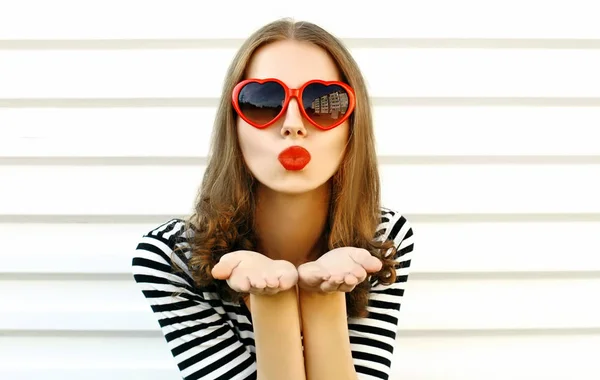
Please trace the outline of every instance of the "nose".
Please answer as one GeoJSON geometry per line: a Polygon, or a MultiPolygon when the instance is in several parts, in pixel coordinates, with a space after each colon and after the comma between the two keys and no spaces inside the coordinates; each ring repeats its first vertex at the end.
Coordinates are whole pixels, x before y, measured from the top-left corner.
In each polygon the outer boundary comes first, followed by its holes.
{"type": "Polygon", "coordinates": [[[281,133],[283,137],[306,137],[307,131],[304,125],[304,121],[297,102],[296,99],[292,99],[289,104],[284,117],[283,124],[281,129],[281,133]]]}

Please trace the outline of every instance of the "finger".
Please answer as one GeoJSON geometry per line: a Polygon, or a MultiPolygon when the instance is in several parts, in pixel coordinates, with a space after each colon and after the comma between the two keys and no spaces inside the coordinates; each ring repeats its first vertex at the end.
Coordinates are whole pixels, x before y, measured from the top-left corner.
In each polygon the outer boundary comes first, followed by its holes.
{"type": "Polygon", "coordinates": [[[265,287],[267,288],[264,288],[262,294],[267,295],[272,295],[277,294],[277,293],[282,290],[278,287],[274,288],[265,287]]]}
{"type": "Polygon", "coordinates": [[[359,283],[363,282],[366,278],[367,277],[367,273],[363,267],[359,265],[355,265],[352,269],[350,273],[351,274],[357,279],[358,283],[359,283]]]}
{"type": "Polygon", "coordinates": [[[338,289],[339,292],[352,292],[354,290],[355,286],[353,285],[348,285],[344,283],[338,289]]]}
{"type": "Polygon", "coordinates": [[[321,282],[330,279],[331,275],[327,270],[320,265],[314,262],[310,263],[304,264],[298,268],[299,275],[300,273],[305,281],[306,280],[309,282],[314,283],[315,286],[321,282]]]}
{"type": "Polygon", "coordinates": [[[234,269],[240,264],[240,260],[239,256],[235,255],[225,254],[227,255],[222,256],[220,260],[213,268],[211,272],[213,278],[217,279],[224,280],[228,279],[231,275],[234,269]]]}
{"type": "Polygon", "coordinates": [[[337,290],[341,292],[351,292],[359,282],[357,278],[352,274],[348,273],[344,278],[344,282],[339,286],[337,290]]]}
{"type": "Polygon", "coordinates": [[[251,289],[251,285],[249,280],[247,276],[243,276],[239,275],[241,276],[235,276],[227,281],[230,287],[234,290],[239,291],[237,292],[247,293],[251,289]]]}
{"type": "Polygon", "coordinates": [[[266,288],[266,282],[264,278],[261,274],[254,274],[250,276],[249,277],[250,284],[253,288],[258,289],[262,289],[266,288]]]}
{"type": "Polygon", "coordinates": [[[278,286],[279,291],[289,289],[294,286],[298,283],[298,269],[291,263],[283,260],[279,260],[274,268],[273,276],[277,278],[278,286]]]}
{"type": "Polygon", "coordinates": [[[359,282],[357,278],[353,274],[349,273],[344,277],[344,283],[340,286],[349,286],[354,287],[359,282]]]}
{"type": "Polygon", "coordinates": [[[265,288],[260,288],[250,287],[248,293],[256,295],[264,295],[265,293],[265,288]]]}
{"type": "Polygon", "coordinates": [[[372,273],[381,270],[382,266],[382,262],[377,258],[371,255],[367,250],[363,249],[356,249],[351,252],[350,256],[355,262],[363,267],[368,273],[372,273]]]}
{"type": "Polygon", "coordinates": [[[329,280],[321,283],[319,287],[322,292],[334,292],[338,291],[339,287],[340,287],[341,283],[336,282],[329,280]]]}
{"type": "Polygon", "coordinates": [[[320,287],[322,291],[327,292],[335,292],[339,291],[340,286],[344,285],[344,280],[345,274],[333,274],[330,278],[329,280],[323,282],[320,287]]]}
{"type": "Polygon", "coordinates": [[[291,288],[297,284],[298,280],[298,273],[295,271],[281,271],[278,278],[279,284],[278,290],[281,291],[287,290],[291,288]]]}
{"type": "Polygon", "coordinates": [[[265,278],[266,288],[269,289],[278,288],[279,286],[279,280],[278,276],[274,274],[269,274],[271,275],[266,275],[265,278]]]}
{"type": "Polygon", "coordinates": [[[332,274],[328,280],[328,281],[337,285],[341,285],[343,283],[345,279],[346,273],[335,273],[333,274],[332,274]]]}
{"type": "Polygon", "coordinates": [[[272,295],[277,293],[281,290],[280,287],[279,278],[273,274],[270,275],[265,278],[266,287],[263,290],[263,294],[272,295]]]}

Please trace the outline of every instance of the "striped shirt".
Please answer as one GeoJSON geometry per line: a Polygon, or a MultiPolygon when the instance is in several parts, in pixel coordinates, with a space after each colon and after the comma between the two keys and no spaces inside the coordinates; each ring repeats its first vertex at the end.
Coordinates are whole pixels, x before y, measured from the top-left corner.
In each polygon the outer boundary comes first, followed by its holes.
{"type": "MultiPolygon", "coordinates": [[[[184,220],[172,219],[148,232],[139,241],[132,262],[133,276],[150,306],[184,380],[237,380],[256,379],[256,353],[251,316],[244,302],[235,303],[222,300],[213,288],[198,288],[194,284],[186,263],[190,256],[189,246],[183,238],[190,236],[190,231],[185,231],[184,220]],[[174,247],[183,245],[183,254],[173,255],[174,247]],[[174,272],[171,258],[180,269],[174,272]]],[[[375,240],[393,240],[396,246],[397,278],[393,285],[382,285],[372,280],[368,306],[369,316],[365,318],[348,318],[348,324],[353,361],[359,380],[389,379],[401,304],[408,276],[413,249],[413,233],[410,224],[402,215],[387,209],[382,209],[382,216],[375,240]]]]}

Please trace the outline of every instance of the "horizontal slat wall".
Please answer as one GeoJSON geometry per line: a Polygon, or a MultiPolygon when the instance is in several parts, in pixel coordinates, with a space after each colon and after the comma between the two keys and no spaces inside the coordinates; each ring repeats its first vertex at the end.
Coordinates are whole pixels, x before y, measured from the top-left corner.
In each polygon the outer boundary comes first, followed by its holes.
{"type": "MultiPolygon", "coordinates": [[[[459,107],[437,106],[379,106],[374,107],[374,119],[377,126],[375,133],[378,152],[381,156],[399,156],[405,159],[411,156],[523,156],[547,156],[578,156],[598,156],[600,152],[597,135],[600,124],[600,107],[577,107],[471,106],[459,107]],[[402,136],[398,140],[388,138],[395,135],[402,136]]],[[[205,157],[208,153],[210,138],[216,107],[164,108],[143,108],[0,108],[4,137],[0,142],[0,159],[10,157],[71,157],[75,163],[80,157],[205,157]]]]}
{"type": "Polygon", "coordinates": [[[397,1],[393,12],[385,1],[350,7],[334,2],[293,5],[273,0],[211,2],[170,0],[141,1],[12,0],[0,5],[0,261],[0,293],[6,309],[0,315],[0,379],[128,379],[165,380],[179,377],[165,341],[130,277],[130,257],[140,235],[169,218],[188,214],[205,165],[213,119],[227,64],[244,38],[263,23],[286,16],[317,22],[345,40],[362,68],[372,96],[385,204],[402,212],[413,222],[417,249],[400,322],[392,379],[598,379],[600,367],[594,355],[600,345],[600,310],[593,301],[600,290],[600,151],[598,132],[600,125],[600,26],[594,1],[498,1],[452,0],[397,1]]]}
{"type": "Polygon", "coordinates": [[[345,38],[429,38],[446,39],[455,38],[548,39],[600,39],[600,27],[595,16],[594,0],[547,1],[539,0],[492,0],[484,2],[473,0],[454,0],[450,2],[437,0],[399,0],[392,6],[385,0],[371,0],[368,6],[341,6],[336,2],[322,2],[315,8],[302,4],[292,5],[276,0],[256,0],[252,2],[233,0],[212,3],[209,9],[204,3],[192,0],[151,1],[141,0],[93,0],[83,3],[76,0],[19,0],[4,6],[0,15],[0,38],[5,39],[180,39],[243,39],[257,27],[276,18],[293,16],[298,19],[311,20],[345,38]]]}
{"type": "MultiPolygon", "coordinates": [[[[465,213],[476,214],[563,213],[600,214],[600,182],[597,175],[600,171],[600,165],[416,165],[402,164],[398,162],[379,165],[382,178],[382,201],[388,208],[401,209],[410,214],[454,214],[465,213]]],[[[96,214],[110,215],[121,214],[147,215],[176,213],[184,214],[191,213],[193,200],[205,167],[199,165],[104,165],[100,162],[89,166],[66,165],[62,166],[13,165],[0,166],[0,174],[4,195],[0,200],[0,214],[12,215],[59,214],[77,215],[96,214]]]]}
{"type": "MultiPolygon", "coordinates": [[[[412,285],[413,299],[405,302],[405,315],[400,327],[400,334],[426,334],[431,335],[455,333],[458,337],[475,333],[484,334],[510,332],[528,335],[533,332],[563,334],[570,331],[598,332],[600,316],[597,308],[592,309],[580,299],[593,300],[600,289],[600,282],[595,278],[580,278],[570,277],[555,279],[547,275],[511,279],[476,277],[472,279],[435,279],[419,276],[418,267],[412,285]],[[464,318],[464,309],[469,310],[471,318],[464,318]]],[[[15,306],[0,315],[0,325],[11,326],[11,332],[47,331],[60,335],[64,331],[78,331],[95,332],[99,334],[117,331],[124,334],[156,332],[155,321],[147,312],[146,303],[139,301],[138,292],[128,277],[108,277],[82,276],[75,279],[69,277],[50,279],[42,277],[36,280],[6,279],[1,283],[0,289],[6,294],[5,301],[15,306]],[[46,296],[40,298],[40,292],[46,296]],[[10,291],[17,288],[19,292],[10,291]]]]}
{"type": "MultiPolygon", "coordinates": [[[[600,271],[600,222],[488,222],[484,223],[468,222],[455,222],[451,223],[414,221],[414,228],[419,230],[421,255],[413,262],[415,276],[423,278],[447,277],[453,275],[486,277],[488,273],[510,277],[525,278],[530,272],[542,277],[547,273],[553,274],[600,271]],[[461,254],[447,254],[459,249],[461,254]]],[[[83,223],[5,223],[0,230],[0,239],[3,243],[3,249],[0,253],[0,274],[14,278],[20,275],[76,275],[82,278],[94,274],[122,277],[130,275],[129,250],[136,245],[142,231],[150,230],[156,224],[133,222],[127,223],[117,222],[101,224],[97,222],[83,223]],[[42,242],[62,241],[70,244],[46,244],[41,251],[37,245],[25,244],[32,236],[42,242]]]]}
{"type": "MultiPolygon", "coordinates": [[[[592,335],[574,335],[570,337],[558,335],[540,336],[517,335],[508,333],[504,336],[485,335],[460,338],[458,346],[456,337],[406,336],[398,338],[394,363],[402,367],[402,375],[396,378],[444,380],[450,379],[481,378],[498,380],[509,378],[535,379],[548,372],[544,378],[553,380],[574,378],[593,380],[600,369],[596,354],[600,339],[592,335]],[[437,365],[431,365],[433,357],[437,365]]],[[[25,380],[47,377],[51,373],[62,379],[77,379],[84,373],[86,379],[103,380],[108,378],[157,380],[178,378],[176,369],[171,359],[160,353],[164,345],[160,336],[154,335],[147,337],[124,337],[118,333],[101,336],[83,337],[73,334],[61,339],[53,336],[29,337],[0,337],[0,352],[6,363],[0,370],[2,378],[25,380]],[[31,365],[31,356],[40,358],[35,367],[31,365]],[[119,354],[115,356],[115,347],[120,347],[119,354]],[[93,357],[88,356],[88,352],[98,353],[93,357]],[[129,344],[122,345],[125,338],[129,344]]]]}
{"type": "MultiPolygon", "coordinates": [[[[600,329],[600,308],[591,309],[579,299],[593,300],[600,290],[600,280],[594,278],[580,279],[566,278],[488,279],[484,278],[446,281],[442,280],[421,279],[416,275],[411,286],[412,297],[406,300],[404,314],[400,330],[422,331],[553,329],[600,329]],[[515,311],[502,312],[508,305],[515,311]],[[464,317],[465,310],[469,310],[469,318],[464,317]]],[[[104,280],[93,277],[89,279],[22,280],[16,279],[0,281],[0,290],[4,300],[12,307],[0,314],[0,325],[10,326],[13,331],[25,330],[48,331],[155,331],[157,322],[147,311],[147,304],[139,301],[139,291],[129,278],[104,280]]]]}
{"type": "MultiPolygon", "coordinates": [[[[596,70],[600,65],[600,50],[465,49],[352,48],[352,52],[366,78],[371,96],[379,98],[414,97],[600,97],[600,76],[596,70]],[[569,75],[561,76],[555,74],[570,67],[569,75]]],[[[166,98],[189,97],[214,98],[219,96],[223,79],[229,64],[235,53],[235,49],[206,48],[179,50],[12,50],[0,51],[0,98],[166,98]]]]}

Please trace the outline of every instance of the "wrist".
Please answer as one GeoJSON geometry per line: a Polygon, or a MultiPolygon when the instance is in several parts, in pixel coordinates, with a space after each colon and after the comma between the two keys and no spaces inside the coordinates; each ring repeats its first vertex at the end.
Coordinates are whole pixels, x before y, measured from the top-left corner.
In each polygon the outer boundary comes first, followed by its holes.
{"type": "Polygon", "coordinates": [[[297,304],[297,300],[296,287],[291,288],[286,290],[280,291],[274,294],[259,294],[249,293],[248,297],[252,305],[259,302],[262,304],[270,306],[293,305],[297,304]]]}
{"type": "Polygon", "coordinates": [[[311,327],[304,329],[306,335],[310,330],[309,334],[316,337],[322,334],[338,335],[342,338],[347,336],[347,319],[345,293],[341,292],[327,293],[320,293],[300,290],[298,295],[302,324],[306,327],[311,327]],[[332,331],[337,331],[337,334],[332,331]]]}
{"type": "Polygon", "coordinates": [[[326,292],[316,291],[299,288],[298,298],[301,303],[305,305],[319,305],[337,307],[343,306],[345,309],[345,293],[340,291],[332,292],[326,292]]]}

